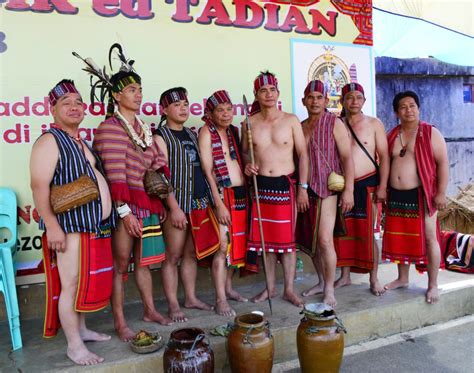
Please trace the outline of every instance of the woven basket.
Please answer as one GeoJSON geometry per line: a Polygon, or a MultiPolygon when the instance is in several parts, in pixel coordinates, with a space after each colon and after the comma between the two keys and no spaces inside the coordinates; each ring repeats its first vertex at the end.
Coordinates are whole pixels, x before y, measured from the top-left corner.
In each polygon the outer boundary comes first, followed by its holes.
{"type": "Polygon", "coordinates": [[[57,214],[63,213],[88,203],[99,198],[99,191],[95,182],[87,175],[83,175],[74,181],[63,185],[53,185],[51,189],[50,198],[51,205],[54,213],[57,214]]]}
{"type": "Polygon", "coordinates": [[[146,191],[148,195],[162,199],[166,199],[173,190],[173,189],[168,179],[165,174],[161,173],[151,170],[147,170],[145,174],[144,181],[144,186],[146,191]]]}

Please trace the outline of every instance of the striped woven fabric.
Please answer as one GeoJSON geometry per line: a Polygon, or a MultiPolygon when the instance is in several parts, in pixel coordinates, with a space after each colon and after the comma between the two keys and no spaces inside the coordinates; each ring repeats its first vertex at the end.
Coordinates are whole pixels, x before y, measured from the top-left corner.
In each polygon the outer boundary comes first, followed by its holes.
{"type": "Polygon", "coordinates": [[[327,183],[329,174],[333,171],[339,174],[341,173],[341,168],[339,155],[333,133],[336,117],[333,113],[325,112],[321,117],[315,127],[309,145],[310,169],[309,185],[314,192],[321,198],[325,198],[332,194],[328,189],[327,183]]]}
{"type": "MultiPolygon", "coordinates": [[[[142,153],[138,151],[119,120],[115,116],[109,118],[99,125],[94,138],[93,146],[102,160],[111,188],[112,199],[115,201],[122,201],[127,203],[138,218],[144,218],[150,216],[151,213],[159,213],[163,207],[161,201],[157,198],[150,198],[145,190],[143,181],[146,170],[150,170],[166,169],[166,161],[163,153],[158,147],[155,142],[142,153]]],[[[140,133],[141,129],[139,123],[135,122],[133,126],[136,132],[140,133]]]]}
{"type": "Polygon", "coordinates": [[[427,264],[427,259],[424,218],[425,220],[425,211],[423,195],[421,188],[417,188],[408,190],[398,190],[390,187],[388,195],[385,220],[385,229],[383,239],[382,259],[385,260],[403,264],[427,264]]]}
{"type": "Polygon", "coordinates": [[[142,229],[142,233],[140,249],[140,256],[139,260],[140,266],[147,266],[153,264],[157,264],[161,262],[165,259],[165,244],[159,218],[157,214],[153,214],[141,220],[142,229]]]}

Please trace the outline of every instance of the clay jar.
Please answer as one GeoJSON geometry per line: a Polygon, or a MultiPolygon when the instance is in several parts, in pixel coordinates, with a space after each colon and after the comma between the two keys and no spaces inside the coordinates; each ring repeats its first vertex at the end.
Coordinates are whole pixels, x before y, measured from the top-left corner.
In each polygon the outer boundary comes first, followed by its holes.
{"type": "Polygon", "coordinates": [[[269,326],[262,315],[251,313],[240,315],[235,318],[235,324],[227,339],[227,348],[230,365],[233,373],[271,373],[273,362],[274,346],[273,337],[270,332],[269,326]]]}
{"type": "Polygon", "coordinates": [[[336,316],[333,308],[326,304],[322,303],[306,304],[302,312],[304,316],[301,320],[297,330],[297,348],[300,365],[302,373],[329,372],[338,372],[342,361],[344,346],[344,337],[345,329],[341,322],[336,316]]]}
{"type": "Polygon", "coordinates": [[[205,339],[205,334],[203,330],[198,328],[185,328],[174,330],[171,334],[163,356],[163,364],[164,372],[169,373],[210,373],[214,372],[214,356],[209,344],[205,339]]]}

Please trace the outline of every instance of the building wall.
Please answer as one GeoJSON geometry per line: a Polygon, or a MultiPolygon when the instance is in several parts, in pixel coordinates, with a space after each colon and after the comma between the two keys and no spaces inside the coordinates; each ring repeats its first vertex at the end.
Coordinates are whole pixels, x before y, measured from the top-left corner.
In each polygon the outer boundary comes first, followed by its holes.
{"type": "Polygon", "coordinates": [[[463,103],[463,85],[467,83],[474,84],[474,67],[459,66],[443,63],[434,59],[398,59],[386,57],[378,57],[376,61],[377,116],[382,120],[387,130],[392,128],[398,123],[391,103],[396,93],[407,90],[415,91],[420,96],[420,115],[421,119],[435,125],[445,137],[448,145],[448,153],[450,168],[450,176],[448,188],[448,195],[455,195],[459,187],[474,181],[474,162],[473,158],[474,146],[474,103],[463,103]]]}

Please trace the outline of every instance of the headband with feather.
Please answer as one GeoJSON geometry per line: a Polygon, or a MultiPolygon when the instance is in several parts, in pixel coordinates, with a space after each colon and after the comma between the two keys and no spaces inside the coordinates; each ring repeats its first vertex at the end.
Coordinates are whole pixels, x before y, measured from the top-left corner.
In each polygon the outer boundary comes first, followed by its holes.
{"type": "Polygon", "coordinates": [[[141,78],[136,72],[133,66],[135,61],[127,59],[120,44],[114,43],[109,50],[108,59],[111,72],[113,71],[112,58],[115,51],[121,66],[117,72],[110,76],[107,74],[105,65],[101,70],[92,58],[83,58],[75,52],[71,53],[76,57],[82,60],[87,66],[82,69],[91,75],[91,87],[90,98],[92,105],[97,101],[104,103],[107,95],[108,97],[107,110],[106,119],[114,114],[115,106],[115,102],[112,93],[117,93],[121,91],[130,84],[136,83],[141,84],[141,78]],[[99,95],[95,92],[99,89],[100,91],[99,95]]]}

